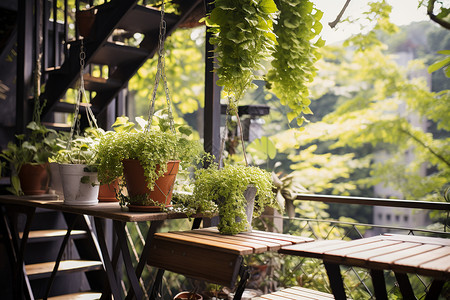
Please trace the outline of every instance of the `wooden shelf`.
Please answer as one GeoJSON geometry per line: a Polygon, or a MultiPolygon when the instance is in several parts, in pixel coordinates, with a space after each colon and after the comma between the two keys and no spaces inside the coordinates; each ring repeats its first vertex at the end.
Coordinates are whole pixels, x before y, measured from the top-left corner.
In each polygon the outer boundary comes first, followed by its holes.
{"type": "MultiPolygon", "coordinates": [[[[60,263],[58,270],[58,275],[61,275],[65,273],[84,271],[84,272],[89,271],[98,270],[102,268],[102,263],[99,261],[75,260],[65,260],[60,263]]],[[[46,262],[44,263],[39,263],[35,264],[27,265],[25,267],[26,272],[30,280],[35,279],[49,277],[54,267],[55,262],[46,262]]]]}

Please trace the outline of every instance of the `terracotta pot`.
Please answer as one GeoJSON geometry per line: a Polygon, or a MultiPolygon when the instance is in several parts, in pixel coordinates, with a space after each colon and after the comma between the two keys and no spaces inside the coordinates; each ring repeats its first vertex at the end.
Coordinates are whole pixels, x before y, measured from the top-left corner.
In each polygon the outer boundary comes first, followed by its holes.
{"type": "Polygon", "coordinates": [[[126,180],[128,193],[132,197],[147,194],[149,198],[156,202],[164,204],[168,206],[171,201],[174,183],[179,169],[179,161],[169,161],[167,171],[166,173],[155,181],[155,186],[153,191],[150,191],[147,186],[147,181],[144,175],[144,170],[138,160],[132,159],[123,159],[124,176],[126,180]]]}
{"type": "Polygon", "coordinates": [[[197,300],[201,300],[203,299],[202,295],[198,294],[199,293],[186,292],[179,292],[174,298],[174,300],[177,299],[184,299],[197,300]]]}
{"type": "Polygon", "coordinates": [[[106,184],[100,185],[99,189],[98,200],[101,202],[116,202],[118,201],[116,197],[116,192],[118,189],[118,179],[117,179],[110,183],[111,184],[106,184]]]}
{"type": "Polygon", "coordinates": [[[20,180],[21,188],[25,195],[40,195],[46,193],[48,189],[49,180],[48,169],[47,171],[48,164],[41,164],[37,165],[31,164],[24,164],[21,168],[18,175],[20,180]]]}

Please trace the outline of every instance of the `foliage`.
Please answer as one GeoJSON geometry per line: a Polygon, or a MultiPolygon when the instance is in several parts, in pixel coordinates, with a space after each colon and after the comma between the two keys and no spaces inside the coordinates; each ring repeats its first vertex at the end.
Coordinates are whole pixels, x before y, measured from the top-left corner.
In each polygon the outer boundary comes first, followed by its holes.
{"type": "Polygon", "coordinates": [[[60,150],[49,160],[52,162],[56,162],[62,164],[85,164],[89,170],[95,172],[99,161],[98,151],[97,147],[101,137],[105,132],[101,129],[87,127],[82,135],[75,135],[71,140],[68,146],[68,136],[59,139],[59,146],[65,148],[60,150]]]}
{"type": "Polygon", "coordinates": [[[317,70],[314,64],[320,57],[318,49],[326,43],[320,38],[313,44],[312,40],[319,35],[322,29],[322,24],[319,22],[323,14],[320,10],[314,10],[314,4],[310,1],[294,0],[277,0],[276,3],[280,12],[276,20],[274,27],[274,32],[277,37],[277,42],[273,55],[272,68],[267,75],[268,86],[279,98],[281,103],[291,109],[287,114],[289,122],[296,118],[298,126],[302,125],[304,118],[301,114],[313,114],[309,107],[310,102],[307,83],[311,82],[315,76],[317,70]]]}
{"type": "Polygon", "coordinates": [[[260,215],[266,206],[278,207],[274,195],[271,174],[257,167],[238,165],[227,165],[219,170],[215,164],[211,164],[208,168],[197,170],[193,195],[195,199],[207,199],[217,204],[219,211],[220,219],[218,227],[221,234],[236,234],[246,229],[246,222],[237,221],[235,218],[246,219],[245,209],[247,204],[244,193],[249,185],[253,185],[257,190],[256,195],[254,212],[253,216],[255,217],[260,215]]]}
{"type": "Polygon", "coordinates": [[[237,108],[238,103],[246,90],[251,84],[256,77],[255,72],[264,68],[259,61],[269,56],[275,42],[275,36],[272,31],[273,21],[273,14],[278,10],[273,0],[247,0],[243,1],[231,0],[216,0],[215,6],[206,22],[210,29],[213,35],[209,42],[217,47],[214,51],[218,61],[217,73],[219,78],[217,84],[224,87],[224,91],[229,97],[232,100],[230,104],[233,111],[237,108]]]}
{"type": "Polygon", "coordinates": [[[431,73],[436,71],[440,69],[443,69],[447,77],[450,77],[450,50],[441,50],[443,51],[438,51],[439,54],[442,54],[447,56],[428,67],[428,72],[431,73]]]}
{"type": "Polygon", "coordinates": [[[101,139],[98,146],[99,160],[99,179],[103,184],[108,183],[123,175],[123,170],[122,161],[125,159],[135,159],[139,160],[144,170],[144,174],[148,181],[148,189],[153,190],[155,180],[167,171],[167,162],[170,160],[181,160],[181,165],[187,168],[200,153],[200,146],[197,141],[188,139],[191,130],[184,126],[177,126],[178,132],[172,132],[169,128],[167,117],[166,115],[156,115],[158,124],[147,130],[145,129],[147,122],[141,118],[136,118],[140,128],[135,128],[135,124],[131,122],[125,117],[118,118],[113,125],[114,132],[109,130],[101,139]]]}
{"type": "MultiPolygon", "coordinates": [[[[12,186],[9,190],[18,195],[22,194],[18,175],[23,164],[43,164],[47,163],[49,158],[61,148],[57,143],[58,134],[56,131],[47,128],[40,123],[33,121],[27,125],[27,129],[31,131],[27,137],[25,134],[16,135],[19,144],[9,142],[7,148],[2,151],[0,157],[7,162],[12,169],[11,176],[11,182],[12,186]]],[[[5,162],[0,163],[0,174],[2,170],[2,166],[6,166],[5,162]]]]}

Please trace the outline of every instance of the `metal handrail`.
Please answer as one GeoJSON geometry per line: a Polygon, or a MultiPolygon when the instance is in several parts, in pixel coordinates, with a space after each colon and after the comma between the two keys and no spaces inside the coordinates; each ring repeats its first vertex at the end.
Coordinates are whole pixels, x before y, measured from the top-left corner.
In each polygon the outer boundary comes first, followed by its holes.
{"type": "Polygon", "coordinates": [[[331,203],[337,203],[354,204],[376,206],[399,207],[409,208],[437,210],[450,211],[450,203],[444,202],[434,202],[410,200],[402,200],[394,199],[376,198],[356,197],[344,196],[324,195],[312,194],[297,194],[296,199],[299,200],[315,201],[331,203]]]}

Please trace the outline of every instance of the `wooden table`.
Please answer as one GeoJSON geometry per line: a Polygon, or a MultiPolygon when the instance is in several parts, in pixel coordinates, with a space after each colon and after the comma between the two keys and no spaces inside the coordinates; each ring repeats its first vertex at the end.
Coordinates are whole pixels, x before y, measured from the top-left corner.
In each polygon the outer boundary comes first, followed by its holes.
{"type": "Polygon", "coordinates": [[[404,299],[416,299],[406,273],[413,273],[432,277],[433,281],[427,295],[426,299],[437,299],[445,282],[450,279],[450,239],[405,235],[386,234],[378,236],[350,241],[334,240],[319,241],[312,244],[285,246],[278,252],[286,254],[323,259],[326,268],[332,290],[336,299],[346,299],[342,278],[339,265],[355,266],[370,269],[375,293],[376,299],[388,299],[384,279],[383,270],[392,270],[395,275],[404,299]]]}
{"type": "MultiPolygon", "coordinates": [[[[131,288],[127,295],[127,299],[132,298],[135,294],[137,299],[143,299],[143,293],[139,285],[139,280],[146,262],[150,248],[151,242],[156,231],[163,222],[168,219],[173,219],[186,218],[186,214],[173,212],[168,213],[164,212],[154,212],[150,213],[122,211],[118,202],[101,202],[97,205],[91,206],[73,206],[65,205],[62,200],[57,201],[53,200],[47,200],[41,197],[23,197],[0,195],[0,206],[7,206],[26,213],[27,219],[23,237],[20,241],[20,251],[14,254],[18,257],[17,263],[19,270],[23,264],[24,251],[30,229],[32,219],[35,212],[36,208],[41,208],[54,210],[79,216],[87,215],[94,217],[98,243],[107,277],[114,299],[122,299],[117,276],[121,274],[121,270],[116,270],[118,258],[121,253],[131,288]],[[140,259],[136,268],[132,267],[131,254],[128,248],[125,227],[127,222],[140,222],[143,221],[152,221],[147,234],[144,247],[140,255],[140,259]],[[105,230],[103,220],[108,219],[113,221],[113,231],[117,238],[117,243],[112,254],[109,254],[105,238],[105,230]]],[[[77,218],[74,216],[72,224],[68,224],[68,231],[57,259],[56,264],[61,260],[62,255],[73,225],[75,224],[77,218]]],[[[195,218],[193,227],[199,227],[201,220],[200,218],[195,218]]],[[[197,215],[191,217],[201,217],[197,215]]]]}
{"type": "MultiPolygon", "coordinates": [[[[241,278],[234,298],[239,300],[249,276],[247,268],[243,264],[243,256],[271,251],[277,251],[284,246],[315,241],[311,238],[253,230],[235,235],[221,235],[215,227],[188,231],[161,233],[155,233],[150,252],[147,261],[149,265],[161,268],[151,292],[157,291],[161,282],[164,270],[175,272],[180,274],[233,288],[239,274],[241,278]]],[[[155,298],[156,294],[152,294],[151,298],[155,298]]]]}

